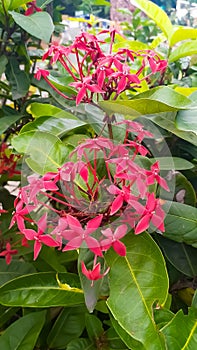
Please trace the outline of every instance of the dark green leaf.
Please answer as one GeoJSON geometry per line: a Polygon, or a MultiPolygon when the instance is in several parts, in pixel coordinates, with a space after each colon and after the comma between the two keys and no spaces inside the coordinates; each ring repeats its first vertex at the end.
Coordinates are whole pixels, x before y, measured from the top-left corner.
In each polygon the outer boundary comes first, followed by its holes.
{"type": "Polygon", "coordinates": [[[197,208],[187,205],[180,203],[174,202],[170,202],[172,203],[166,201],[166,204],[164,204],[164,209],[167,213],[164,224],[165,224],[165,231],[164,236],[172,240],[179,242],[184,242],[197,248],[197,208]]]}
{"type": "Polygon", "coordinates": [[[195,110],[188,110],[180,111],[177,113],[176,120],[176,126],[179,130],[190,131],[197,133],[197,109],[195,110]]]}
{"type": "Polygon", "coordinates": [[[48,336],[47,341],[48,344],[50,348],[59,349],[63,349],[67,346],[70,341],[75,339],[79,337],[82,333],[84,329],[85,325],[85,307],[75,307],[71,308],[66,308],[62,310],[55,322],[48,336]]]}
{"type": "Polygon", "coordinates": [[[195,277],[197,274],[197,253],[196,248],[194,248],[184,243],[179,243],[168,239],[158,235],[156,238],[156,240],[159,244],[163,251],[165,255],[172,265],[178,270],[184,274],[190,277],[195,277]]]}
{"type": "Polygon", "coordinates": [[[46,311],[40,311],[38,312],[34,312],[22,317],[9,326],[4,333],[0,336],[0,348],[3,350],[33,350],[40,332],[43,326],[45,321],[46,311]]]}
{"type": "Polygon", "coordinates": [[[0,58],[0,78],[1,76],[4,72],[7,64],[8,62],[8,60],[6,56],[5,55],[1,55],[0,58]]]}
{"type": "Polygon", "coordinates": [[[60,286],[56,277],[56,274],[52,272],[46,273],[38,273],[19,277],[3,285],[0,289],[0,304],[10,306],[37,307],[44,307],[67,306],[78,305],[84,303],[84,297],[83,292],[80,288],[79,280],[77,275],[72,274],[68,273],[60,273],[58,276],[60,282],[60,286]]]}
{"type": "Polygon", "coordinates": [[[11,86],[12,97],[14,101],[15,100],[25,96],[27,93],[29,89],[30,83],[29,77],[26,72],[20,69],[17,59],[13,58],[9,58],[8,65],[7,63],[6,70],[6,76],[11,86]]]}
{"type": "Polygon", "coordinates": [[[91,343],[89,339],[83,338],[79,338],[81,339],[76,339],[71,341],[68,345],[66,349],[67,350],[96,350],[96,346],[95,346],[91,343]]]}
{"type": "Polygon", "coordinates": [[[7,265],[4,259],[1,258],[0,261],[0,285],[2,285],[9,281],[10,280],[14,279],[19,276],[27,274],[31,274],[35,272],[37,272],[36,271],[32,264],[26,262],[14,260],[9,264],[11,265],[7,265]]]}
{"type": "Polygon", "coordinates": [[[126,345],[129,349],[144,350],[145,350],[145,348],[142,343],[141,343],[129,335],[119,324],[114,318],[111,318],[111,321],[113,326],[115,330],[122,340],[126,345]]]}
{"type": "Polygon", "coordinates": [[[15,114],[17,115],[11,115],[0,118],[0,134],[4,133],[10,126],[18,120],[21,119],[21,115],[17,114],[19,115],[15,114]]]}
{"type": "Polygon", "coordinates": [[[101,320],[94,315],[88,314],[86,314],[85,319],[86,331],[87,329],[88,336],[91,341],[94,342],[100,338],[104,332],[104,331],[101,320]]]}

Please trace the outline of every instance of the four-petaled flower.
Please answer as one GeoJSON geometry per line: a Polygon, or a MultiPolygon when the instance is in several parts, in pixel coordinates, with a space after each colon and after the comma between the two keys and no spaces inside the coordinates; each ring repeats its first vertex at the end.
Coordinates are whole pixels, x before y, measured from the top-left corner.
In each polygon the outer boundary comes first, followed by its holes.
{"type": "Polygon", "coordinates": [[[17,254],[18,252],[19,251],[15,249],[11,249],[11,245],[8,241],[6,244],[6,249],[0,253],[0,256],[5,257],[6,263],[8,266],[11,262],[12,258],[12,256],[17,254]]]}
{"type": "Polygon", "coordinates": [[[159,162],[157,161],[151,166],[151,170],[149,171],[148,169],[146,172],[147,177],[146,181],[148,186],[154,184],[155,180],[159,185],[167,191],[169,191],[169,188],[165,180],[159,174],[160,171],[159,166],[159,162]]]}
{"type": "Polygon", "coordinates": [[[109,273],[110,268],[108,267],[104,273],[101,273],[101,265],[100,263],[96,263],[96,259],[94,259],[94,262],[92,270],[88,270],[85,265],[85,264],[82,260],[81,265],[82,273],[90,280],[92,281],[91,286],[93,286],[94,281],[95,281],[102,278],[107,275],[108,271],[109,273]]]}
{"type": "Polygon", "coordinates": [[[100,243],[103,251],[105,251],[109,249],[112,246],[116,253],[121,256],[126,256],[126,249],[125,245],[119,240],[122,238],[126,235],[127,231],[127,225],[123,224],[123,225],[118,226],[113,233],[111,228],[108,228],[104,230],[101,230],[102,234],[108,238],[101,240],[101,242],[100,243]]]}

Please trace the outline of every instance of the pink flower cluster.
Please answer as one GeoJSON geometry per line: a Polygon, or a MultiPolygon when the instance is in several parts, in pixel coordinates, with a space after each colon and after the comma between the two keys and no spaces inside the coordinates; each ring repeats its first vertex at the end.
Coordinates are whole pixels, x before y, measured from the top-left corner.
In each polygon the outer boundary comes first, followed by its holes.
{"type": "Polygon", "coordinates": [[[76,99],[77,106],[81,102],[90,103],[94,101],[98,101],[100,97],[105,100],[113,99],[114,100],[118,97],[120,93],[126,90],[135,90],[135,88],[139,88],[144,80],[150,83],[153,76],[159,71],[162,76],[167,66],[167,61],[162,59],[152,50],[144,50],[134,51],[127,48],[119,48],[117,52],[112,51],[116,31],[112,28],[110,35],[111,40],[108,52],[106,52],[106,42],[100,39],[99,36],[109,31],[101,31],[97,36],[86,32],[83,32],[76,37],[73,43],[69,46],[60,46],[52,44],[43,57],[43,61],[50,56],[50,63],[53,64],[59,62],[69,74],[73,81],[69,85],[77,90],[77,96],[70,97],[66,95],[58,89],[50,78],[49,71],[39,68],[35,76],[39,81],[42,76],[54,90],[67,99],[76,99]],[[76,65],[73,61],[72,55],[75,55],[76,65]]]}
{"type": "Polygon", "coordinates": [[[63,252],[85,247],[95,254],[93,269],[88,271],[83,261],[82,272],[93,281],[104,276],[108,270],[101,274],[101,265],[97,261],[97,257],[102,257],[111,248],[121,256],[126,256],[126,248],[121,239],[132,231],[137,235],[152,227],[164,232],[164,213],[160,199],[156,197],[153,188],[160,186],[168,191],[167,183],[159,174],[159,166],[158,162],[153,163],[148,170],[138,164],[136,160],[139,155],[146,156],[149,152],[141,142],[146,137],[152,137],[151,133],[143,129],[142,125],[134,121],[122,121],[123,125],[126,129],[124,143],[117,144],[108,138],[100,137],[86,140],[78,145],[70,155],[70,159],[55,172],[48,172],[43,176],[33,175],[28,177],[28,184],[20,189],[20,193],[15,201],[15,209],[10,226],[11,227],[16,223],[23,237],[23,245],[27,241],[34,241],[34,259],[37,258],[43,244],[50,247],[56,247],[63,252]],[[130,134],[136,135],[131,139],[130,134]]]}

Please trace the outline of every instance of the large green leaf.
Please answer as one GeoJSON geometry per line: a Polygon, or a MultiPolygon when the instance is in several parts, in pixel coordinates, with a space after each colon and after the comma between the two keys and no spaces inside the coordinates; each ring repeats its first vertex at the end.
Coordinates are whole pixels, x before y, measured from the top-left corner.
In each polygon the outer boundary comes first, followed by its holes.
{"type": "MultiPolygon", "coordinates": [[[[37,118],[36,120],[27,124],[21,129],[20,134],[30,131],[36,131],[36,130],[44,132],[48,132],[59,137],[61,137],[67,132],[71,130],[73,130],[79,127],[79,126],[87,125],[83,121],[71,119],[66,118],[68,117],[57,117],[55,114],[55,117],[51,117],[45,116],[37,118]]],[[[67,112],[63,112],[63,114],[65,113],[67,112]]]]}
{"type": "Polygon", "coordinates": [[[11,86],[11,88],[12,98],[15,100],[20,98],[26,95],[29,89],[30,83],[29,77],[26,72],[20,69],[18,61],[14,57],[10,58],[6,67],[6,76],[11,86]]]}
{"type": "Polygon", "coordinates": [[[6,66],[8,62],[7,57],[5,55],[1,55],[0,58],[0,78],[1,76],[5,70],[6,66]]]}
{"type": "MultiPolygon", "coordinates": [[[[149,235],[145,233],[136,237],[134,234],[128,234],[124,240],[127,248],[127,253],[126,257],[120,257],[113,251],[108,252],[106,258],[107,262],[110,267],[110,295],[107,304],[112,314],[122,328],[133,338],[143,344],[146,349],[156,350],[163,349],[163,341],[160,335],[153,318],[153,305],[156,301],[159,305],[164,305],[168,294],[168,279],[164,259],[157,245],[149,235]]],[[[138,349],[138,347],[133,347],[133,349],[138,349]]]]}
{"type": "Polygon", "coordinates": [[[82,333],[84,329],[85,325],[85,311],[86,311],[85,307],[81,306],[80,307],[66,308],[63,309],[54,323],[52,328],[47,338],[47,343],[49,347],[49,348],[60,349],[58,348],[63,349],[67,346],[70,341],[79,337],[82,333]]]}
{"type": "Polygon", "coordinates": [[[194,248],[184,243],[180,243],[170,240],[159,235],[156,238],[156,240],[159,244],[163,251],[165,255],[172,265],[178,270],[184,274],[190,277],[195,277],[197,274],[197,254],[196,248],[194,248]]]}
{"type": "Polygon", "coordinates": [[[191,100],[183,95],[168,87],[162,86],[164,87],[155,88],[137,95],[130,100],[103,101],[98,104],[109,113],[118,113],[126,115],[130,114],[132,116],[137,116],[165,112],[171,111],[175,111],[181,109],[185,109],[192,104],[191,100]]]}
{"type": "Polygon", "coordinates": [[[38,312],[34,312],[26,315],[22,317],[10,325],[6,330],[0,337],[0,348],[3,350],[33,350],[41,330],[42,330],[45,320],[46,315],[46,311],[40,311],[38,312]]]}
{"type": "Polygon", "coordinates": [[[69,152],[67,148],[58,137],[49,133],[42,131],[31,131],[15,136],[12,140],[12,144],[15,149],[20,153],[24,153],[27,157],[26,161],[30,168],[36,172],[43,175],[45,173],[49,171],[55,171],[66,161],[69,152]]]}
{"type": "Polygon", "coordinates": [[[147,116],[148,120],[149,119],[157,125],[168,131],[181,138],[191,143],[196,146],[197,146],[197,137],[196,133],[192,132],[193,131],[190,132],[177,129],[177,128],[175,124],[175,120],[176,114],[172,112],[170,113],[163,113],[152,115],[147,116]]]}
{"type": "Polygon", "coordinates": [[[130,0],[130,3],[138,8],[142,11],[149,17],[153,20],[154,20],[157,25],[165,34],[168,37],[172,29],[172,24],[170,20],[165,11],[164,12],[161,8],[151,1],[145,0],[130,0]]]}
{"type": "Polygon", "coordinates": [[[9,264],[11,265],[7,265],[4,259],[0,259],[0,285],[2,285],[11,280],[21,275],[34,273],[36,271],[32,264],[23,261],[11,260],[13,261],[9,264]]]}
{"type": "Polygon", "coordinates": [[[57,278],[56,274],[52,272],[48,272],[46,273],[37,273],[29,275],[22,276],[15,279],[3,285],[0,289],[0,304],[10,306],[35,307],[42,307],[69,306],[83,304],[84,302],[84,297],[83,292],[80,288],[80,284],[78,276],[74,274],[68,273],[60,273],[57,278]]]}
{"type": "Polygon", "coordinates": [[[167,347],[168,350],[192,350],[196,349],[197,339],[197,321],[196,314],[195,310],[191,309],[190,309],[188,315],[184,315],[182,310],[179,311],[172,320],[172,321],[167,324],[161,331],[165,336],[167,347]]]}
{"type": "Polygon", "coordinates": [[[164,210],[167,209],[167,214],[165,220],[165,231],[164,236],[175,241],[180,242],[184,242],[197,248],[197,208],[181,203],[175,202],[170,203],[166,201],[166,203],[164,206],[164,210]]]}
{"type": "Polygon", "coordinates": [[[176,118],[176,126],[179,130],[190,131],[197,133],[197,109],[195,110],[184,110],[178,112],[176,118]]]}
{"type": "Polygon", "coordinates": [[[197,37],[197,29],[194,29],[190,27],[182,26],[178,26],[177,28],[175,25],[169,39],[169,43],[171,47],[177,43],[177,42],[189,39],[196,39],[197,37]]]}
{"type": "Polygon", "coordinates": [[[197,54],[197,40],[193,40],[191,41],[187,41],[180,45],[175,49],[172,51],[169,57],[169,61],[170,63],[175,61],[183,57],[190,56],[197,54]]]}
{"type": "Polygon", "coordinates": [[[127,346],[130,349],[144,350],[145,349],[142,343],[141,343],[130,336],[119,324],[115,319],[111,317],[111,321],[114,328],[117,333],[127,346]]]}
{"type": "Polygon", "coordinates": [[[30,1],[28,0],[12,0],[10,1],[9,10],[13,10],[16,9],[22,5],[24,5],[28,3],[30,1]]]}
{"type": "Polygon", "coordinates": [[[37,12],[33,14],[30,16],[26,16],[14,11],[10,11],[10,13],[16,23],[28,33],[35,37],[44,41],[47,43],[49,42],[52,34],[54,30],[54,26],[50,15],[46,12],[37,12]]]}

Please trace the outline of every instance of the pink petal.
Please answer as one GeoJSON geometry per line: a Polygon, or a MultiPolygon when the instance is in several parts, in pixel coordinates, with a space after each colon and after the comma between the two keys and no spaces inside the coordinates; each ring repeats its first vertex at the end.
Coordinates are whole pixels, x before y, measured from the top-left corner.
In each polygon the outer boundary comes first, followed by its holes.
{"type": "Polygon", "coordinates": [[[102,223],[103,215],[104,214],[101,214],[96,217],[88,221],[87,225],[88,233],[90,233],[94,231],[99,227],[100,227],[101,221],[102,223]]]}
{"type": "Polygon", "coordinates": [[[83,87],[79,90],[76,100],[76,105],[78,105],[82,100],[86,93],[86,87],[85,86],[81,86],[83,87]]]}
{"type": "Polygon", "coordinates": [[[23,232],[24,236],[25,234],[26,239],[30,240],[34,240],[34,238],[37,234],[37,232],[31,229],[24,229],[23,232]]]}
{"type": "Polygon", "coordinates": [[[34,244],[34,260],[36,260],[39,254],[42,247],[42,245],[37,239],[34,244]]]}
{"type": "Polygon", "coordinates": [[[121,256],[126,256],[126,248],[125,246],[122,242],[118,241],[114,241],[112,245],[116,253],[121,256]]]}
{"type": "Polygon", "coordinates": [[[104,230],[101,230],[101,232],[104,236],[109,238],[114,236],[113,235],[111,228],[108,228],[104,230]]]}
{"type": "Polygon", "coordinates": [[[103,256],[100,245],[96,239],[90,236],[86,238],[85,241],[89,249],[93,252],[94,252],[94,254],[99,256],[103,256]]]}
{"type": "Polygon", "coordinates": [[[62,251],[73,250],[80,248],[81,245],[83,241],[84,240],[80,237],[76,237],[74,238],[68,242],[66,246],[64,247],[62,251]]]}
{"type": "Polygon", "coordinates": [[[82,227],[79,221],[79,220],[72,216],[68,214],[67,216],[67,220],[69,225],[71,229],[80,228],[82,229],[82,227]]]}
{"type": "Polygon", "coordinates": [[[127,231],[127,226],[126,224],[122,224],[124,225],[119,225],[121,226],[117,227],[114,233],[114,238],[116,239],[120,239],[126,235],[127,231]]]}
{"type": "Polygon", "coordinates": [[[123,75],[120,80],[118,84],[118,91],[117,89],[118,94],[122,92],[125,88],[127,84],[127,80],[126,76],[123,75]]]}
{"type": "Polygon", "coordinates": [[[56,247],[60,245],[49,235],[43,235],[39,237],[39,240],[46,245],[52,247],[56,247]]]}
{"type": "Polygon", "coordinates": [[[122,207],[123,203],[123,199],[122,195],[118,195],[114,201],[113,202],[111,206],[110,216],[111,215],[113,215],[115,213],[122,207]]]}
{"type": "Polygon", "coordinates": [[[135,234],[140,234],[140,233],[145,231],[149,226],[150,220],[150,215],[145,215],[145,216],[141,218],[141,219],[138,223],[135,229],[135,234]]]}
{"type": "Polygon", "coordinates": [[[38,220],[37,225],[40,231],[44,232],[46,228],[47,224],[47,213],[46,213],[38,220]]]}
{"type": "Polygon", "coordinates": [[[120,189],[116,186],[114,185],[110,185],[107,189],[109,193],[116,195],[117,195],[122,193],[120,189]]]}

